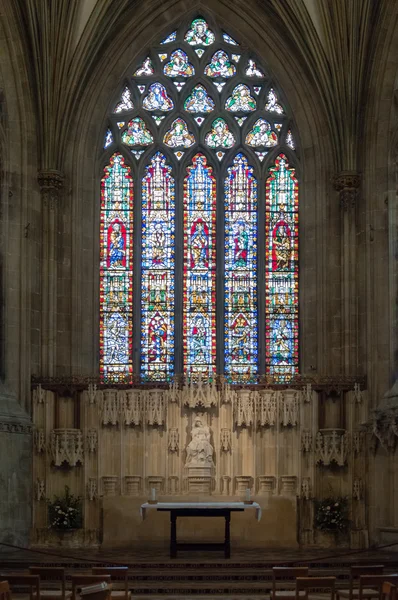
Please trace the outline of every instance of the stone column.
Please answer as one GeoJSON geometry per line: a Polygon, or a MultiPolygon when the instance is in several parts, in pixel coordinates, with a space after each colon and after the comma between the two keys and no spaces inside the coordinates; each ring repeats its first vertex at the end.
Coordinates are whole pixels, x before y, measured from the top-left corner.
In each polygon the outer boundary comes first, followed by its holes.
{"type": "Polygon", "coordinates": [[[57,327],[56,323],[57,305],[57,233],[58,207],[64,184],[64,177],[58,170],[43,170],[38,173],[38,181],[40,188],[42,200],[42,324],[41,355],[41,372],[43,376],[54,376],[56,357],[56,335],[57,327]]]}
{"type": "Polygon", "coordinates": [[[342,351],[342,369],[344,373],[348,374],[357,372],[358,356],[357,346],[358,342],[357,313],[358,309],[357,267],[356,238],[356,207],[360,182],[360,177],[356,171],[342,171],[334,177],[334,187],[339,193],[342,219],[341,242],[341,271],[342,335],[341,341],[342,351]]]}

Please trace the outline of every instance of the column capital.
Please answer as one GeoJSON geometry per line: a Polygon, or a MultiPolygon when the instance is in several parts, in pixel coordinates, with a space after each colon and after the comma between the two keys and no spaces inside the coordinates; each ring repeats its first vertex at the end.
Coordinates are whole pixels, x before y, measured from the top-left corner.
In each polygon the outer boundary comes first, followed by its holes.
{"type": "Polygon", "coordinates": [[[62,173],[56,170],[50,169],[46,170],[38,171],[38,181],[43,201],[43,205],[49,207],[52,211],[57,204],[63,190],[64,184],[64,177],[62,173]]]}
{"type": "Polygon", "coordinates": [[[360,183],[360,176],[358,172],[354,171],[342,171],[333,177],[333,186],[335,190],[339,192],[341,207],[345,210],[355,207],[360,183]]]}

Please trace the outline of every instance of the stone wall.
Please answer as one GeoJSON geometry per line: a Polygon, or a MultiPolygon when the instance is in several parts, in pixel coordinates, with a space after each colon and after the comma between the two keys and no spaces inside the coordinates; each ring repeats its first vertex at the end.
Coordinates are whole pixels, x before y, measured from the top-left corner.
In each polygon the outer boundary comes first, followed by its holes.
{"type": "MultiPolygon", "coordinates": [[[[32,510],[32,429],[30,418],[26,415],[13,398],[2,389],[0,393],[0,487],[1,491],[0,498],[0,542],[25,546],[29,544],[29,536],[31,524],[32,510]]],[[[9,548],[0,546],[0,552],[10,552],[9,548]]]]}
{"type": "MultiPolygon", "coordinates": [[[[243,545],[295,547],[298,543],[305,547],[324,544],[314,529],[314,500],[330,496],[348,496],[353,522],[342,543],[356,547],[367,547],[368,531],[365,502],[368,484],[366,466],[370,437],[366,430],[368,399],[359,382],[349,378],[326,378],[271,388],[260,384],[236,389],[220,379],[211,385],[181,382],[160,388],[136,387],[114,388],[81,382],[64,380],[45,380],[33,390],[34,448],[33,483],[35,487],[34,514],[32,541],[39,545],[54,544],[54,536],[48,534],[46,499],[63,493],[65,485],[82,498],[84,507],[84,531],[78,534],[81,543],[90,545],[101,543],[118,547],[133,543],[166,543],[167,519],[150,515],[145,525],[141,522],[139,508],[155,488],[158,498],[217,500],[243,499],[247,489],[264,509],[263,521],[257,525],[235,518],[235,535],[243,545]],[[189,451],[197,420],[209,436],[201,459],[190,460],[189,451]]],[[[185,523],[181,532],[203,538],[217,536],[218,529],[198,529],[196,524],[185,523]]]]}

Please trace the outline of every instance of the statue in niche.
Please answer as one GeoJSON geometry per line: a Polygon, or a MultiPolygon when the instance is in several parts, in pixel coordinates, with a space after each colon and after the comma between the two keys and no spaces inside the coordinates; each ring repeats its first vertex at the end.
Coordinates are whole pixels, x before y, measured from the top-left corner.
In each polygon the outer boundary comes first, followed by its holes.
{"type": "Polygon", "coordinates": [[[191,466],[197,465],[200,466],[213,466],[213,448],[210,443],[210,428],[206,425],[204,425],[200,417],[195,417],[194,424],[190,434],[192,438],[186,449],[187,454],[186,465],[191,466]]]}

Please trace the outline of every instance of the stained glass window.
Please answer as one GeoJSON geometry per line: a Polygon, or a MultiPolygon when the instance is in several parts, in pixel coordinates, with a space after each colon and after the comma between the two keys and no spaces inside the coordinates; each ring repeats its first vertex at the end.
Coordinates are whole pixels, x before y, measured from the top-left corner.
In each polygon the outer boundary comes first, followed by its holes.
{"type": "Polygon", "coordinates": [[[199,84],[193,88],[192,92],[187,98],[184,103],[184,107],[185,111],[192,113],[207,113],[212,112],[215,108],[215,104],[213,100],[206,91],[205,87],[199,84]]]}
{"type": "Polygon", "coordinates": [[[216,349],[215,294],[216,260],[215,252],[216,248],[216,184],[211,167],[207,166],[206,156],[198,153],[194,158],[184,182],[184,258],[183,291],[183,325],[184,373],[193,380],[199,377],[210,380],[215,374],[216,349]]]}
{"type": "Polygon", "coordinates": [[[104,171],[104,176],[101,183],[100,277],[100,371],[103,379],[110,382],[129,381],[132,375],[132,333],[133,329],[132,300],[133,276],[132,247],[133,223],[133,183],[130,169],[120,153],[115,153],[104,171]]]}
{"type": "Polygon", "coordinates": [[[252,97],[250,93],[250,88],[246,85],[240,84],[234,88],[231,96],[226,100],[225,107],[228,111],[235,112],[250,112],[256,110],[256,100],[252,97]]]}
{"type": "Polygon", "coordinates": [[[164,67],[164,74],[169,77],[190,77],[195,73],[193,65],[189,62],[188,57],[186,53],[180,49],[178,49],[171,53],[170,60],[164,67]]]}
{"type": "Polygon", "coordinates": [[[235,142],[234,135],[230,131],[227,124],[224,119],[220,118],[213,121],[211,129],[205,138],[205,144],[211,148],[223,147],[224,148],[229,148],[233,146],[235,142]]]}
{"type": "Polygon", "coordinates": [[[175,215],[174,180],[171,176],[171,167],[167,166],[165,156],[158,151],[147,167],[142,183],[142,299],[141,303],[142,317],[141,331],[142,351],[141,372],[146,380],[158,381],[170,379],[174,369],[174,276],[175,230],[174,225],[175,215]]]}
{"type": "Polygon", "coordinates": [[[179,375],[194,379],[214,380],[215,375],[225,375],[230,383],[251,384],[266,376],[272,382],[283,383],[298,374],[298,183],[295,173],[300,161],[299,139],[285,97],[260,58],[234,35],[221,29],[211,16],[199,14],[160,36],[154,47],[145,47],[113,98],[101,139],[104,173],[101,185],[100,344],[100,368],[102,377],[111,381],[157,383],[168,382],[179,375]],[[133,228],[133,183],[134,187],[134,233],[133,228]],[[133,245],[136,269],[132,264],[133,245]]]}
{"type": "Polygon", "coordinates": [[[266,233],[265,237],[266,251],[266,372],[279,381],[285,381],[298,373],[298,185],[294,169],[289,167],[287,157],[281,153],[270,170],[271,174],[266,183],[266,233]]]}
{"type": "Polygon", "coordinates": [[[258,338],[257,325],[257,182],[253,174],[253,168],[249,165],[246,157],[240,153],[235,158],[225,181],[225,347],[225,372],[230,380],[236,382],[251,382],[257,373],[258,338]]]}

